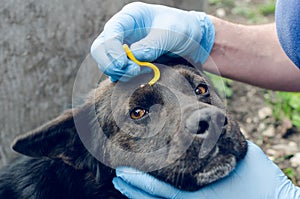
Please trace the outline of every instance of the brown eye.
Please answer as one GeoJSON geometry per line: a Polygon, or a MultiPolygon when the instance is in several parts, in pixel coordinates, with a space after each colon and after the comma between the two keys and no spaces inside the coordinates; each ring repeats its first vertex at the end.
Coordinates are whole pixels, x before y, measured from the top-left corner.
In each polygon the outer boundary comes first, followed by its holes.
{"type": "Polygon", "coordinates": [[[140,108],[136,108],[132,110],[130,114],[130,117],[135,120],[142,118],[147,112],[145,109],[140,108]]]}
{"type": "Polygon", "coordinates": [[[209,93],[208,94],[208,89],[207,85],[203,84],[201,84],[197,86],[195,90],[195,94],[198,95],[208,95],[209,93]]]}

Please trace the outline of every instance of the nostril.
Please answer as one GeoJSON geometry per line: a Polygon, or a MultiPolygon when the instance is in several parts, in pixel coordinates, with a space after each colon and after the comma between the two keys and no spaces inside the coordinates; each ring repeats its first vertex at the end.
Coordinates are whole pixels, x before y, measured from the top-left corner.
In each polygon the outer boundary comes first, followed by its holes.
{"type": "Polygon", "coordinates": [[[225,117],[224,125],[225,127],[228,123],[227,117],[225,117]]]}
{"type": "Polygon", "coordinates": [[[209,126],[208,122],[204,121],[199,121],[198,130],[197,129],[197,134],[203,134],[208,130],[209,126]]]}
{"type": "Polygon", "coordinates": [[[185,127],[190,133],[203,136],[216,135],[216,134],[220,135],[222,131],[226,132],[226,126],[231,123],[230,122],[224,113],[220,110],[213,108],[202,108],[191,113],[186,117],[185,126],[185,127]]]}

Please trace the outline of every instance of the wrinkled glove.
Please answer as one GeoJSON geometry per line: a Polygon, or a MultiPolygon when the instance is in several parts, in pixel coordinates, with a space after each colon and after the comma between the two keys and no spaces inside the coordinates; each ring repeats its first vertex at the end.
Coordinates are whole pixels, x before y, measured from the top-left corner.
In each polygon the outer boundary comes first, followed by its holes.
{"type": "Polygon", "coordinates": [[[230,175],[195,192],[191,192],[181,191],[164,182],[160,181],[149,175],[128,167],[119,167],[116,172],[118,177],[114,178],[113,181],[114,187],[130,198],[152,198],[168,198],[177,199],[181,198],[194,199],[241,199],[239,198],[248,199],[300,199],[300,189],[292,184],[292,183],[278,167],[270,160],[267,157],[258,146],[248,141],[248,151],[244,159],[239,162],[235,170],[230,175]]]}
{"type": "Polygon", "coordinates": [[[143,61],[153,61],[164,54],[172,56],[180,56],[188,60],[194,64],[204,63],[208,57],[213,45],[215,37],[215,30],[212,23],[204,12],[186,11],[159,5],[154,5],[137,2],[127,5],[107,22],[102,33],[96,38],[91,47],[91,54],[98,64],[100,70],[110,77],[112,81],[116,81],[120,79],[125,81],[129,78],[137,75],[150,69],[146,67],[142,67],[144,71],[136,64],[127,58],[122,47],[124,43],[128,44],[138,60],[143,61]]]}

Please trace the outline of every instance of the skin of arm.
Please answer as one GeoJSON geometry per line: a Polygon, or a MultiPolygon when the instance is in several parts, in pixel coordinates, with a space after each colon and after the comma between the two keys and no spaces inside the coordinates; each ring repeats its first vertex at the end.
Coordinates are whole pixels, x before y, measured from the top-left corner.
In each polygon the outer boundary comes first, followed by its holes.
{"type": "Polygon", "coordinates": [[[204,65],[204,69],[209,72],[222,75],[224,77],[247,83],[252,85],[273,90],[300,92],[300,71],[292,61],[290,60],[282,49],[279,42],[276,31],[275,23],[263,25],[256,25],[250,26],[231,23],[212,16],[209,16],[215,27],[216,33],[215,42],[209,58],[204,65]],[[215,62],[213,65],[211,61],[215,62]],[[216,70],[215,65],[219,71],[216,70]]]}

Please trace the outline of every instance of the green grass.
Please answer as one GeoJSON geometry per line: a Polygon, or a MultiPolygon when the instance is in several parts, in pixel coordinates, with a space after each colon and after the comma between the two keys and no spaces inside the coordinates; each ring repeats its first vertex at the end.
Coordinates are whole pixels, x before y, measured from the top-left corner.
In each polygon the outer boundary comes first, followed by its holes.
{"type": "Polygon", "coordinates": [[[231,87],[231,85],[233,81],[229,79],[225,78],[209,73],[205,73],[209,78],[217,92],[222,98],[229,98],[231,97],[233,93],[231,87]]]}
{"type": "Polygon", "coordinates": [[[259,11],[262,15],[267,16],[275,13],[275,7],[276,1],[274,0],[270,0],[264,4],[258,6],[259,11]]]}
{"type": "Polygon", "coordinates": [[[216,8],[222,8],[234,15],[245,18],[250,24],[256,24],[260,23],[269,22],[268,21],[267,17],[274,14],[275,12],[275,8],[276,0],[263,0],[254,4],[252,1],[245,1],[223,0],[208,0],[209,5],[210,5],[216,8]]]}
{"type": "Polygon", "coordinates": [[[221,7],[225,8],[223,7],[227,8],[231,8],[235,6],[235,0],[208,0],[209,5],[214,5],[218,7],[221,7]]]}
{"type": "Polygon", "coordinates": [[[295,127],[300,128],[300,93],[284,92],[277,92],[273,93],[269,92],[269,93],[266,97],[266,101],[272,109],[273,111],[273,117],[275,117],[275,119],[279,121],[283,118],[288,118],[292,123],[295,127]]]}
{"type": "Polygon", "coordinates": [[[288,178],[295,184],[297,184],[296,181],[297,172],[292,168],[290,167],[283,169],[283,171],[288,178]]]}

